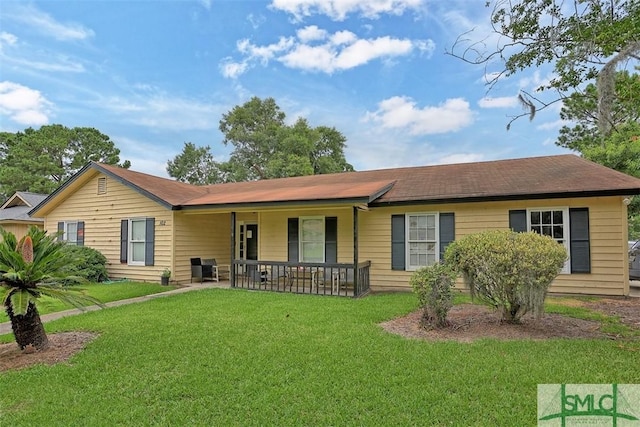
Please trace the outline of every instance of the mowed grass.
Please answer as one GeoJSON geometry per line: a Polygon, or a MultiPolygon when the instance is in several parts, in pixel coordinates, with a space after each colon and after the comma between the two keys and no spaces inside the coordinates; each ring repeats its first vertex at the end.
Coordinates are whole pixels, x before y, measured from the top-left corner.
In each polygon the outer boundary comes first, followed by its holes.
{"type": "MultiPolygon", "coordinates": [[[[105,283],[92,283],[77,286],[73,288],[81,289],[88,295],[97,299],[103,303],[163,292],[176,288],[176,286],[165,286],[155,283],[130,282],[126,281],[125,282],[105,283]]],[[[38,301],[38,310],[40,314],[46,314],[74,308],[74,307],[57,300],[42,296],[38,301]]],[[[0,322],[5,322],[10,321],[4,311],[0,311],[0,322]]]]}
{"type": "Polygon", "coordinates": [[[65,318],[46,325],[48,332],[90,330],[101,335],[68,363],[0,374],[0,425],[29,426],[105,425],[300,426],[358,425],[385,426],[425,425],[490,426],[536,425],[537,383],[640,383],[640,346],[637,341],[583,340],[511,341],[482,340],[469,344],[413,340],[387,333],[378,324],[416,309],[416,298],[411,294],[372,295],[359,300],[220,289],[209,289],[65,318]]]}

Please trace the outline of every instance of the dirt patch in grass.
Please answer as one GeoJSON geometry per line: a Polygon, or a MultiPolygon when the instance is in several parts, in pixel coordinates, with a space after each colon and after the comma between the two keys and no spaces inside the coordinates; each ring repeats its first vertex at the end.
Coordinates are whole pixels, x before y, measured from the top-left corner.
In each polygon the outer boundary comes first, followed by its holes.
{"type": "MultiPolygon", "coordinates": [[[[503,340],[519,340],[523,339],[540,340],[559,338],[588,339],[613,339],[617,338],[600,331],[601,323],[597,321],[582,320],[559,314],[549,313],[544,314],[541,319],[536,319],[532,316],[525,316],[521,324],[514,325],[501,323],[501,313],[484,306],[471,304],[459,304],[451,309],[448,316],[449,326],[438,329],[425,329],[420,326],[421,309],[404,316],[380,324],[386,331],[410,338],[440,341],[447,340],[462,342],[470,342],[484,338],[503,340]]],[[[579,305],[609,316],[618,316],[623,324],[640,329],[640,299],[603,299],[593,301],[585,301],[579,305]]]]}
{"type": "Polygon", "coordinates": [[[38,364],[43,364],[52,365],[58,363],[64,362],[83,349],[85,345],[97,337],[99,335],[88,332],[66,332],[47,335],[51,346],[47,349],[42,351],[37,351],[30,349],[20,350],[16,342],[0,344],[0,372],[4,371],[21,369],[38,364]]]}

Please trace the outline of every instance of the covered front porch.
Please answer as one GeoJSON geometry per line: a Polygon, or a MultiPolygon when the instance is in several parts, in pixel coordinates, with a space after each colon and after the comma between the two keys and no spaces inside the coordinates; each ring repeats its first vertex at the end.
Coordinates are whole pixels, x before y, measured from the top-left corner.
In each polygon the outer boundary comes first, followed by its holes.
{"type": "Polygon", "coordinates": [[[370,288],[369,276],[370,270],[370,261],[355,264],[335,263],[312,263],[242,260],[234,260],[231,270],[230,279],[232,287],[256,290],[334,296],[360,297],[368,292],[370,288]]]}
{"type": "Polygon", "coordinates": [[[176,271],[181,272],[189,265],[184,263],[191,258],[199,258],[220,266],[223,276],[220,280],[228,280],[231,287],[246,289],[332,296],[359,297],[370,291],[370,260],[358,260],[358,222],[359,208],[348,204],[325,206],[294,206],[284,209],[280,206],[265,207],[261,209],[249,208],[233,210],[200,210],[176,213],[176,232],[186,244],[176,246],[176,271]]]}

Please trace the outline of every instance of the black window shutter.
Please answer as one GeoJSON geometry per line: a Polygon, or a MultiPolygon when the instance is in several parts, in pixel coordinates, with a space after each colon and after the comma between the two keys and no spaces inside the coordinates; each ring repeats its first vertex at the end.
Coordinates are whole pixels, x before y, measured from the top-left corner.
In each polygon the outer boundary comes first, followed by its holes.
{"type": "Polygon", "coordinates": [[[444,253],[447,247],[455,238],[455,218],[454,213],[439,213],[439,240],[440,260],[443,260],[444,253]]]}
{"type": "Polygon", "coordinates": [[[527,228],[527,214],[526,210],[509,210],[509,226],[513,231],[518,232],[524,232],[528,231],[527,228]]]}
{"type": "Polygon", "coordinates": [[[590,273],[590,248],[589,225],[589,215],[588,208],[569,208],[570,226],[570,249],[571,273],[590,273]]]}
{"type": "Polygon", "coordinates": [[[391,215],[391,266],[392,270],[405,270],[405,215],[391,215]]]}
{"type": "Polygon", "coordinates": [[[330,263],[337,263],[337,217],[325,217],[325,262],[330,263]]]}
{"type": "Polygon", "coordinates": [[[122,263],[128,263],[128,220],[124,218],[121,222],[121,231],[120,262],[122,263]]]}
{"type": "Polygon", "coordinates": [[[299,240],[298,236],[299,232],[299,222],[298,218],[288,218],[288,262],[299,262],[299,240]]]}
{"type": "Polygon", "coordinates": [[[155,218],[146,218],[145,237],[145,266],[154,266],[154,257],[155,235],[155,218]]]}
{"type": "Polygon", "coordinates": [[[57,225],[58,236],[57,237],[57,241],[63,241],[64,235],[64,231],[65,223],[63,222],[58,222],[57,225]]]}
{"type": "Polygon", "coordinates": [[[79,246],[84,246],[84,221],[78,221],[77,224],[77,236],[76,245],[79,246]]]}

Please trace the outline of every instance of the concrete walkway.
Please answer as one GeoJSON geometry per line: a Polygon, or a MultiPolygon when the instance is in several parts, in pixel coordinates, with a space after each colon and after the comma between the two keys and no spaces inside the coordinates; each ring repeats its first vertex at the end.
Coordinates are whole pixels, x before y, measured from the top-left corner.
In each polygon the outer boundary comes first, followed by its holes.
{"type": "MultiPolygon", "coordinates": [[[[202,289],[217,288],[229,288],[229,282],[207,282],[205,283],[194,283],[182,286],[182,287],[164,292],[146,295],[138,297],[105,303],[105,307],[112,307],[147,301],[152,299],[164,297],[202,289]]],[[[69,316],[80,314],[84,312],[99,310],[100,306],[87,306],[84,310],[76,309],[77,308],[42,315],[40,316],[43,323],[69,316]]],[[[0,335],[11,333],[12,331],[10,322],[0,323],[0,335]]]]}
{"type": "Polygon", "coordinates": [[[629,296],[632,297],[640,297],[640,281],[630,281],[630,291],[629,296]]]}

